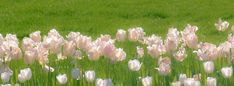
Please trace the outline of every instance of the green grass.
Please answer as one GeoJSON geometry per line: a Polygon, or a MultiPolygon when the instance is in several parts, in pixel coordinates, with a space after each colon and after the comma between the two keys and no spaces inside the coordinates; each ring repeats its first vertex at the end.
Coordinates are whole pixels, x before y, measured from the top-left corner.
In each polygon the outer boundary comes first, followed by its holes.
{"type": "MultiPolygon", "coordinates": [[[[144,28],[144,31],[149,35],[154,34],[165,37],[169,27],[176,27],[181,30],[188,24],[197,25],[199,28],[198,34],[199,40],[218,44],[226,40],[227,35],[230,31],[219,33],[215,30],[214,23],[220,18],[227,20],[232,25],[234,21],[233,17],[234,15],[234,4],[232,0],[127,0],[129,1],[123,0],[0,0],[0,33],[5,34],[10,33],[17,34],[17,36],[20,40],[34,31],[40,30],[44,36],[50,29],[55,28],[64,36],[71,31],[78,31],[85,35],[89,35],[95,38],[102,34],[109,34],[113,36],[119,28],[126,29],[139,26],[144,28]]],[[[127,42],[121,43],[117,43],[117,47],[123,47],[127,54],[127,60],[113,64],[108,63],[108,60],[103,58],[96,62],[94,61],[90,61],[86,58],[82,60],[77,61],[78,67],[83,72],[86,70],[95,70],[97,74],[97,77],[104,78],[111,78],[115,86],[137,86],[141,85],[140,81],[136,79],[139,76],[146,76],[148,75],[153,76],[153,80],[154,86],[169,86],[171,82],[177,80],[179,73],[186,73],[190,78],[193,74],[202,73],[202,86],[205,85],[206,76],[212,76],[217,78],[218,86],[227,86],[234,85],[234,77],[228,80],[223,78],[219,72],[222,66],[226,66],[227,65],[226,61],[219,60],[214,63],[216,67],[215,72],[209,75],[206,75],[203,69],[202,63],[195,59],[195,56],[190,49],[188,57],[184,62],[180,63],[173,60],[172,66],[173,70],[172,74],[166,77],[160,76],[154,68],[157,67],[157,60],[152,59],[149,55],[145,55],[140,61],[144,63],[140,71],[138,72],[129,72],[127,64],[128,60],[134,58],[136,45],[143,46],[140,43],[127,42]],[[108,75],[109,72],[112,75],[108,75]]],[[[32,68],[33,74],[32,79],[21,85],[27,86],[57,86],[56,76],[60,73],[66,73],[68,76],[68,81],[67,86],[73,86],[77,85],[84,86],[90,86],[95,84],[93,83],[88,83],[83,79],[77,81],[71,79],[70,72],[74,65],[70,64],[71,59],[63,61],[57,62],[54,61],[56,55],[50,55],[50,61],[49,65],[55,68],[55,73],[45,73],[43,71],[38,63],[28,66],[24,64],[22,60],[17,61],[13,61],[9,64],[14,72],[13,77],[11,77],[11,84],[18,83],[17,76],[20,69],[28,67],[32,68]]]]}

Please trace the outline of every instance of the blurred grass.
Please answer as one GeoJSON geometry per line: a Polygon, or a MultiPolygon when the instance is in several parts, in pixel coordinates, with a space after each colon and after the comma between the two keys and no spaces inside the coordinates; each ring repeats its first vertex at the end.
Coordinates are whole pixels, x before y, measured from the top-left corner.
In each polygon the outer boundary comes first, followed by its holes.
{"type": "MultiPolygon", "coordinates": [[[[233,7],[234,4],[232,0],[126,0],[52,0],[0,0],[0,33],[4,34],[11,33],[16,34],[19,39],[29,35],[32,31],[40,30],[44,36],[50,29],[55,28],[64,36],[71,31],[78,31],[85,35],[89,35],[95,38],[102,34],[109,34],[113,36],[119,28],[126,29],[139,26],[144,28],[144,31],[149,35],[154,34],[165,37],[169,27],[176,27],[181,31],[188,23],[199,27],[198,35],[200,40],[218,44],[226,40],[227,35],[230,31],[219,33],[215,29],[214,24],[218,18],[226,19],[232,25],[234,21],[233,18],[234,14],[233,7]]],[[[143,46],[138,43],[128,42],[117,43],[117,47],[122,47],[127,53],[127,60],[113,64],[109,64],[107,59],[101,59],[96,62],[90,61],[86,58],[83,60],[77,61],[78,67],[83,72],[86,70],[95,70],[97,74],[97,77],[104,78],[111,78],[116,86],[140,86],[141,84],[137,77],[140,76],[153,76],[153,80],[154,86],[168,86],[173,81],[177,80],[179,73],[185,73],[192,78],[192,74],[201,73],[202,75],[202,86],[205,85],[206,76],[212,76],[217,78],[218,86],[227,86],[234,85],[234,79],[233,77],[229,80],[224,79],[219,72],[222,66],[226,66],[228,65],[225,60],[218,60],[215,64],[216,68],[215,72],[209,75],[205,74],[202,63],[195,59],[195,55],[190,52],[188,53],[188,57],[184,62],[180,63],[173,60],[172,65],[173,71],[171,75],[166,77],[160,76],[154,68],[157,67],[157,60],[152,59],[149,55],[145,55],[140,61],[144,63],[140,71],[141,72],[131,72],[128,70],[127,61],[135,57],[135,49],[136,45],[143,46]],[[111,75],[106,74],[110,71],[111,75]]],[[[71,79],[70,71],[74,67],[70,63],[71,59],[59,62],[52,61],[56,58],[55,55],[50,55],[50,66],[55,68],[55,73],[45,73],[37,63],[29,66],[24,64],[23,61],[12,61],[9,65],[14,70],[14,74],[11,80],[11,84],[18,83],[17,77],[19,70],[26,67],[30,67],[33,72],[33,78],[21,85],[30,86],[57,86],[56,76],[60,73],[66,73],[68,76],[68,83],[65,85],[72,86],[76,85],[85,86],[90,86],[95,84],[93,83],[88,83],[83,79],[77,81],[71,79]]]]}

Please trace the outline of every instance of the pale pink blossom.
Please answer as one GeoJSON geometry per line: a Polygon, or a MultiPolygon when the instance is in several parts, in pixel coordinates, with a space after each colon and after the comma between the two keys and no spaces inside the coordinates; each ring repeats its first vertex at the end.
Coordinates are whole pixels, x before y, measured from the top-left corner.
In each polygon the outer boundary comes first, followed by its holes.
{"type": "Polygon", "coordinates": [[[184,31],[181,32],[183,42],[190,48],[197,49],[198,45],[199,44],[197,35],[195,34],[198,29],[198,27],[196,26],[192,26],[188,24],[185,28],[184,31]]]}
{"type": "Polygon", "coordinates": [[[163,44],[163,39],[162,41],[161,37],[157,36],[153,34],[154,35],[152,35],[148,37],[144,37],[144,43],[149,46],[156,44],[156,45],[161,44],[163,44]]]}
{"type": "Polygon", "coordinates": [[[213,61],[206,61],[208,62],[204,62],[203,65],[204,69],[206,73],[212,73],[214,70],[214,65],[213,61]]]}
{"type": "Polygon", "coordinates": [[[35,42],[41,42],[41,38],[40,31],[35,31],[37,32],[34,32],[30,34],[30,38],[35,42]]]}
{"type": "Polygon", "coordinates": [[[76,47],[76,45],[74,41],[65,41],[65,43],[63,47],[63,55],[66,56],[71,56],[75,53],[76,47]]]}
{"type": "Polygon", "coordinates": [[[221,72],[224,78],[231,78],[233,74],[233,68],[231,67],[223,67],[221,70],[221,72]]]}
{"type": "Polygon", "coordinates": [[[139,71],[141,67],[142,63],[139,63],[141,62],[136,59],[132,60],[129,60],[128,63],[128,68],[132,71],[139,71]]]}
{"type": "Polygon", "coordinates": [[[218,22],[214,24],[217,30],[220,31],[224,31],[228,28],[229,24],[227,21],[222,21],[224,20],[220,19],[217,21],[218,22]]]}
{"type": "Polygon", "coordinates": [[[135,27],[137,28],[132,28],[128,29],[128,39],[131,41],[143,41],[143,40],[145,33],[141,27],[135,27]]]}
{"type": "Polygon", "coordinates": [[[118,29],[117,33],[116,34],[116,40],[119,41],[124,41],[126,38],[126,31],[122,29],[118,29]]]}
{"type": "Polygon", "coordinates": [[[60,85],[61,84],[62,85],[67,83],[67,75],[65,74],[60,74],[56,76],[56,78],[60,85]]]}
{"type": "Polygon", "coordinates": [[[34,63],[34,62],[37,57],[37,52],[36,54],[35,50],[28,50],[30,51],[25,51],[24,58],[24,60],[26,64],[30,64],[34,63]]]}
{"type": "Polygon", "coordinates": [[[95,76],[95,71],[89,70],[90,71],[86,71],[85,74],[86,81],[91,82],[93,82],[95,80],[96,74],[95,76]]]}
{"type": "Polygon", "coordinates": [[[98,46],[92,46],[90,50],[89,48],[87,55],[88,54],[89,61],[90,60],[98,60],[100,57],[101,56],[100,49],[98,46]]]}
{"type": "Polygon", "coordinates": [[[148,76],[146,77],[145,77],[141,79],[142,83],[143,86],[152,86],[152,77],[148,76]]]}
{"type": "Polygon", "coordinates": [[[137,46],[136,48],[137,54],[139,58],[143,57],[144,53],[144,48],[137,46]]]}
{"type": "Polygon", "coordinates": [[[158,45],[155,44],[147,47],[148,53],[152,58],[156,58],[165,53],[166,51],[165,50],[165,46],[162,44],[156,44],[158,45]]]}
{"type": "Polygon", "coordinates": [[[119,48],[115,50],[115,61],[122,61],[126,59],[126,54],[123,50],[122,48],[119,48]]]}
{"type": "Polygon", "coordinates": [[[217,82],[216,78],[211,77],[207,77],[206,84],[207,82],[207,86],[217,86],[217,82]]]}
{"type": "Polygon", "coordinates": [[[187,56],[186,51],[184,47],[183,47],[179,48],[179,50],[174,54],[174,58],[178,61],[182,62],[187,56]]]}
{"type": "Polygon", "coordinates": [[[168,32],[167,37],[165,41],[165,45],[166,49],[168,52],[173,51],[175,51],[177,48],[180,42],[179,31],[177,31],[177,28],[170,28],[168,32]]]}
{"type": "Polygon", "coordinates": [[[192,78],[188,78],[184,80],[184,86],[200,86],[200,81],[198,81],[192,78]]]}

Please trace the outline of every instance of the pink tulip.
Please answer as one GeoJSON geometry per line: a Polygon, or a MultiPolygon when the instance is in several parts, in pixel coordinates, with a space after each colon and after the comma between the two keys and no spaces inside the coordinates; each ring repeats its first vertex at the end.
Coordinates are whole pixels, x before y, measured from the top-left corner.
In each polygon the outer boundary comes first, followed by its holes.
{"type": "Polygon", "coordinates": [[[217,23],[215,23],[215,26],[218,31],[224,31],[228,28],[229,24],[227,21],[223,21],[222,19],[219,19],[217,23]]]}
{"type": "Polygon", "coordinates": [[[212,73],[214,70],[214,65],[213,61],[208,61],[203,63],[204,69],[206,73],[212,73]]]}
{"type": "Polygon", "coordinates": [[[170,28],[168,32],[167,37],[165,41],[165,46],[167,51],[175,51],[177,48],[179,44],[180,40],[179,35],[179,31],[178,33],[177,28],[170,28]]]}
{"type": "Polygon", "coordinates": [[[115,61],[122,61],[126,59],[126,54],[123,50],[122,48],[119,48],[115,50],[115,61]]]}
{"type": "Polygon", "coordinates": [[[141,57],[139,58],[143,57],[144,53],[144,48],[137,46],[137,53],[138,57],[141,57]]]}
{"type": "Polygon", "coordinates": [[[34,32],[30,34],[30,38],[35,42],[40,42],[41,40],[41,38],[40,31],[35,31],[37,32],[34,32]]]}
{"type": "Polygon", "coordinates": [[[122,29],[119,29],[116,34],[116,40],[119,41],[124,41],[126,38],[126,31],[122,29]]]}
{"type": "Polygon", "coordinates": [[[100,57],[101,56],[99,47],[98,46],[95,46],[91,47],[91,48],[88,52],[88,56],[89,60],[98,60],[100,57]]]}
{"type": "Polygon", "coordinates": [[[160,44],[156,45],[157,44],[152,45],[147,47],[148,53],[151,57],[156,58],[165,53],[165,49],[164,45],[160,44]]]}
{"type": "Polygon", "coordinates": [[[163,42],[161,38],[162,37],[156,36],[154,34],[148,37],[145,37],[144,39],[144,43],[148,45],[149,46],[156,44],[156,45],[159,44],[163,44],[163,42]]]}
{"type": "Polygon", "coordinates": [[[76,49],[76,45],[74,41],[65,41],[65,43],[63,47],[63,52],[64,56],[70,56],[74,54],[76,49]]]}
{"type": "Polygon", "coordinates": [[[198,27],[196,26],[192,26],[188,24],[185,28],[184,31],[181,32],[183,42],[190,48],[197,49],[198,45],[198,38],[196,34],[195,33],[198,29],[198,27]]]}
{"type": "Polygon", "coordinates": [[[80,32],[71,32],[65,37],[69,40],[67,41],[74,41],[81,35],[80,32]]]}
{"type": "Polygon", "coordinates": [[[114,59],[115,57],[116,48],[115,45],[110,42],[108,42],[105,44],[105,48],[104,46],[102,53],[103,51],[103,55],[111,59],[114,59]]]}
{"type": "Polygon", "coordinates": [[[179,50],[174,54],[174,58],[178,61],[182,62],[187,56],[186,51],[184,47],[183,47],[179,48],[179,50]]]}
{"type": "Polygon", "coordinates": [[[24,58],[24,60],[26,64],[30,64],[34,63],[34,62],[37,57],[37,53],[34,51],[25,51],[24,58]]]}
{"type": "Polygon", "coordinates": [[[128,39],[131,41],[143,41],[143,40],[145,33],[141,27],[138,27],[134,28],[128,29],[128,39]]]}

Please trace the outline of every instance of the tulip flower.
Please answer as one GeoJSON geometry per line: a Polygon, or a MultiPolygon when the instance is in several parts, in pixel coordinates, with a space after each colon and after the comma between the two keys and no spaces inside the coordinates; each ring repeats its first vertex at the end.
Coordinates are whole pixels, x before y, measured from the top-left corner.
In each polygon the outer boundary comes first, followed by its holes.
{"type": "Polygon", "coordinates": [[[188,24],[185,28],[184,31],[181,32],[183,42],[190,48],[197,49],[198,47],[198,38],[196,34],[195,33],[198,29],[198,27],[196,26],[192,26],[188,24]]]}
{"type": "Polygon", "coordinates": [[[20,74],[18,74],[18,78],[19,82],[23,83],[24,82],[31,79],[32,75],[31,69],[30,68],[27,68],[20,70],[20,74]]]}
{"type": "Polygon", "coordinates": [[[142,63],[141,63],[136,59],[132,60],[129,60],[128,63],[128,68],[132,71],[139,71],[141,67],[142,63]]]}
{"type": "Polygon", "coordinates": [[[100,52],[100,48],[98,46],[95,46],[91,47],[91,48],[88,52],[88,56],[89,60],[98,60],[99,59],[101,55],[100,52]]]}
{"type": "Polygon", "coordinates": [[[116,40],[119,41],[124,41],[126,38],[126,31],[122,29],[119,29],[116,34],[116,40]]]}
{"type": "Polygon", "coordinates": [[[90,71],[86,71],[85,74],[86,81],[91,82],[93,82],[95,79],[95,71],[89,70],[90,71]]]}
{"type": "Polygon", "coordinates": [[[172,82],[171,86],[181,86],[181,82],[177,81],[176,82],[172,82]]]}
{"type": "Polygon", "coordinates": [[[223,67],[221,70],[221,72],[224,78],[231,78],[233,73],[233,68],[231,67],[223,67]]]}
{"type": "Polygon", "coordinates": [[[122,61],[126,59],[126,54],[123,50],[122,48],[119,48],[115,50],[115,61],[122,61]]]}
{"type": "Polygon", "coordinates": [[[174,58],[178,61],[182,62],[187,56],[186,51],[184,47],[183,47],[179,48],[179,50],[174,54],[174,58]]]}
{"type": "Polygon", "coordinates": [[[139,58],[143,57],[144,53],[144,49],[141,47],[137,46],[137,53],[138,57],[141,57],[139,58]]]}
{"type": "Polygon", "coordinates": [[[228,28],[229,24],[227,21],[222,21],[224,20],[220,19],[216,22],[218,23],[215,23],[215,26],[218,31],[224,31],[228,28]]]}
{"type": "Polygon", "coordinates": [[[34,62],[37,57],[37,52],[36,54],[35,50],[30,50],[32,51],[25,51],[24,58],[24,60],[26,64],[30,64],[34,63],[34,62]]]}
{"type": "Polygon", "coordinates": [[[186,74],[180,74],[179,76],[179,80],[181,84],[184,84],[184,80],[188,78],[187,77],[186,74]]]}
{"type": "Polygon", "coordinates": [[[35,31],[37,32],[34,32],[30,34],[30,38],[35,42],[40,42],[41,40],[41,38],[40,31],[35,31]]]}
{"type": "Polygon", "coordinates": [[[11,77],[13,73],[9,71],[8,71],[1,73],[1,79],[3,83],[5,83],[9,82],[10,78],[11,77]]]}
{"type": "Polygon", "coordinates": [[[184,86],[200,86],[200,81],[195,80],[192,78],[188,78],[184,80],[184,86]]]}
{"type": "Polygon", "coordinates": [[[67,75],[65,74],[60,74],[56,76],[56,78],[59,83],[59,84],[63,85],[67,83],[67,75]]]}
{"type": "Polygon", "coordinates": [[[167,37],[165,41],[165,44],[166,50],[170,52],[171,51],[175,51],[177,48],[179,44],[180,40],[179,35],[179,31],[177,31],[177,28],[170,28],[168,32],[167,37]]]}
{"type": "Polygon", "coordinates": [[[206,61],[208,62],[204,62],[203,65],[204,69],[206,73],[212,73],[214,70],[214,65],[213,61],[206,61]]]}
{"type": "Polygon", "coordinates": [[[146,77],[145,77],[141,79],[142,83],[143,86],[152,86],[152,77],[148,76],[146,77]]]}
{"type": "Polygon", "coordinates": [[[112,86],[112,80],[110,79],[102,79],[98,78],[97,80],[96,78],[96,84],[95,82],[96,86],[112,86]]]}
{"type": "Polygon", "coordinates": [[[217,86],[216,78],[211,77],[207,77],[206,84],[207,82],[207,86],[217,86]]]}
{"type": "Polygon", "coordinates": [[[131,41],[143,41],[143,40],[145,33],[141,27],[138,27],[134,28],[128,29],[128,39],[131,41]]]}

